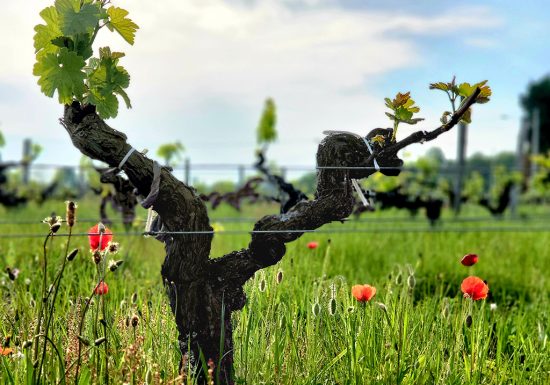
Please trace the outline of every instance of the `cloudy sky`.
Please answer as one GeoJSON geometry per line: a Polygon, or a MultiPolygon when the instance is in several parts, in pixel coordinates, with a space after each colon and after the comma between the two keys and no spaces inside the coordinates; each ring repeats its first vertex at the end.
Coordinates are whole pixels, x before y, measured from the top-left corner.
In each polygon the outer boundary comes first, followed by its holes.
{"type": "MultiPolygon", "coordinates": [[[[107,45],[128,55],[121,62],[132,75],[129,93],[134,109],[122,110],[110,124],[128,134],[131,144],[139,149],[149,148],[153,154],[159,144],[179,140],[184,144],[193,163],[252,163],[254,155],[256,126],[266,97],[273,97],[277,103],[279,141],[269,149],[270,158],[284,165],[313,166],[315,150],[324,130],[347,130],[365,134],[372,128],[391,125],[384,114],[383,98],[401,91],[410,91],[426,120],[422,125],[401,127],[398,136],[403,137],[414,130],[436,128],[441,112],[449,106],[445,94],[428,90],[429,82],[450,80],[454,74],[459,81],[475,82],[488,79],[494,94],[490,104],[476,106],[469,134],[468,152],[494,153],[514,149],[521,112],[518,100],[529,82],[550,73],[550,17],[546,1],[517,0],[457,1],[431,0],[194,0],[133,1],[113,0],[113,4],[128,9],[131,18],[140,26],[134,47],[107,31],[97,41],[97,47],[107,45]]],[[[41,22],[38,13],[54,0],[6,1],[0,14],[0,127],[8,143],[1,153],[4,160],[20,158],[22,140],[28,136],[45,147],[39,163],[76,164],[80,158],[58,121],[63,109],[55,100],[42,95],[33,75],[33,26],[41,22]]],[[[457,133],[452,132],[433,143],[443,149],[448,158],[455,158],[457,133]]],[[[431,144],[411,146],[407,151],[414,157],[425,152],[431,144]]]]}

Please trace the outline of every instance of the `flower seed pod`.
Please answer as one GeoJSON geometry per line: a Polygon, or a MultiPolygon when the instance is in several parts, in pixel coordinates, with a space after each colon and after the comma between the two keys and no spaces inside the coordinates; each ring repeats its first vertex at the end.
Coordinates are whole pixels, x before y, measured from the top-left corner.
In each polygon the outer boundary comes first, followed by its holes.
{"type": "Polygon", "coordinates": [[[318,302],[317,301],[313,304],[312,309],[313,314],[315,317],[319,316],[321,309],[321,308],[318,302]]]}
{"type": "Polygon", "coordinates": [[[408,276],[407,282],[408,288],[412,290],[415,286],[416,285],[416,281],[415,276],[411,274],[411,275],[408,276]]]}
{"type": "Polygon", "coordinates": [[[74,259],[78,253],[79,250],[75,248],[71,252],[67,257],[67,261],[71,261],[74,260],[74,259]]]}
{"type": "Polygon", "coordinates": [[[139,321],[139,317],[135,314],[134,314],[131,319],[131,324],[133,328],[137,327],[139,321]]]}
{"type": "Polygon", "coordinates": [[[337,308],[337,303],[335,298],[330,298],[328,306],[328,310],[330,315],[333,316],[336,314],[337,308]]]}
{"type": "Polygon", "coordinates": [[[398,273],[395,279],[395,284],[398,285],[398,286],[402,284],[403,279],[402,278],[402,274],[400,273],[398,273]]]}
{"type": "Polygon", "coordinates": [[[265,292],[266,288],[266,283],[265,279],[262,278],[259,283],[259,288],[260,292],[265,292]]]}
{"type": "Polygon", "coordinates": [[[447,297],[445,297],[443,301],[441,316],[445,319],[447,319],[449,317],[450,311],[450,306],[449,301],[447,297]]]}
{"type": "Polygon", "coordinates": [[[66,221],[69,227],[73,227],[75,223],[76,213],[77,204],[75,202],[71,201],[67,201],[66,212],[66,221]]]}
{"type": "Polygon", "coordinates": [[[283,278],[283,271],[281,270],[279,270],[276,275],[276,283],[279,284],[282,282],[283,278]]]}

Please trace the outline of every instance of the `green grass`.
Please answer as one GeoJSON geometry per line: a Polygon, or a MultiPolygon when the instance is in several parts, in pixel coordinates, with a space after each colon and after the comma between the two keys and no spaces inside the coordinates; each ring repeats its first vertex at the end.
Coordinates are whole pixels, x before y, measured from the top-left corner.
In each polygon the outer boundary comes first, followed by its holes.
{"type": "MultiPolygon", "coordinates": [[[[307,234],[288,246],[287,253],[280,264],[260,272],[246,286],[248,301],[244,309],[234,315],[235,366],[238,384],[544,384],[550,383],[550,354],[547,337],[550,282],[550,232],[485,232],[480,230],[492,226],[539,226],[541,222],[527,219],[519,223],[504,219],[496,223],[490,219],[456,224],[443,222],[439,230],[458,227],[479,230],[468,232],[389,232],[393,230],[430,230],[423,218],[411,222],[401,212],[365,214],[362,218],[378,218],[379,222],[332,224],[322,229],[367,229],[371,232],[307,234]],[[472,303],[460,294],[460,283],[467,275],[476,275],[488,281],[491,296],[486,300],[472,303]],[[361,305],[350,294],[351,285],[367,283],[377,287],[377,294],[371,302],[361,305]],[[476,253],[481,257],[477,265],[467,268],[458,262],[465,253],[476,253]],[[312,240],[320,241],[320,248],[309,250],[305,245],[312,240]],[[404,219],[397,222],[383,220],[397,215],[404,219]],[[408,286],[410,274],[414,274],[415,287],[408,286]],[[283,280],[277,284],[276,274],[282,272],[283,280]],[[472,325],[468,327],[465,320],[472,315],[472,325]]],[[[176,341],[176,331],[160,277],[160,266],[164,257],[162,245],[151,238],[126,237],[121,226],[114,224],[113,229],[122,251],[112,258],[126,261],[116,272],[107,274],[109,294],[95,298],[86,316],[82,336],[91,346],[85,348],[80,383],[103,383],[106,362],[111,383],[183,383],[178,371],[180,356],[176,341]],[[105,335],[101,322],[101,300],[105,301],[107,345],[94,346],[93,341],[105,335]],[[135,329],[129,321],[135,314],[140,319],[135,329]]],[[[14,282],[4,272],[0,277],[0,342],[10,336],[11,355],[0,358],[0,383],[32,384],[33,362],[32,351],[25,342],[33,339],[42,287],[42,238],[0,238],[0,268],[17,267],[21,272],[14,282]]],[[[56,302],[56,310],[50,334],[60,356],[48,345],[42,380],[49,384],[62,383],[64,370],[74,376],[75,349],[79,310],[95,286],[96,271],[85,237],[73,237],[69,248],[81,249],[75,260],[68,263],[56,302]]],[[[0,213],[3,220],[40,220],[53,210],[63,214],[64,204],[50,203],[42,206],[0,213]]],[[[212,256],[216,257],[235,249],[246,247],[249,237],[245,234],[219,234],[214,237],[212,256]]],[[[55,238],[48,252],[48,282],[52,282],[65,255],[66,237],[55,238]]],[[[47,224],[0,225],[0,234],[5,236],[25,232],[47,234],[47,224]]],[[[97,203],[91,199],[80,203],[78,218],[95,218],[97,203]]],[[[248,207],[242,217],[255,217],[277,210],[273,207],[248,207]]],[[[251,223],[223,223],[225,229],[250,230],[251,223]]],[[[85,233],[94,223],[76,222],[75,233],[85,233]]],[[[212,213],[213,218],[237,214],[226,207],[212,213]]],[[[474,208],[465,208],[466,215],[482,215],[474,208]]],[[[193,383],[190,374],[184,383],[193,383]]]]}

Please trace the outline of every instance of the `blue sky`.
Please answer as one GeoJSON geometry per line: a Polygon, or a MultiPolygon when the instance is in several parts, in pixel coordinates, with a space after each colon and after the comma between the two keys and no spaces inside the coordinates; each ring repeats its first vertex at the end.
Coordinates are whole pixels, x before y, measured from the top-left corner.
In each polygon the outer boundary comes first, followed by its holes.
{"type": "MultiPolygon", "coordinates": [[[[132,18],[140,27],[133,47],[106,31],[97,46],[109,45],[128,54],[122,62],[133,77],[129,92],[134,109],[121,112],[110,124],[128,134],[131,144],[140,149],[149,148],[152,154],[160,144],[180,139],[193,163],[252,163],[255,145],[255,130],[265,97],[273,97],[278,107],[279,141],[270,148],[269,156],[280,164],[314,166],[315,150],[324,130],[348,130],[366,134],[371,128],[390,125],[384,114],[383,98],[401,91],[410,91],[426,121],[421,125],[400,127],[399,137],[419,129],[436,128],[441,111],[448,108],[445,95],[427,89],[430,82],[450,80],[454,74],[459,81],[475,82],[488,79],[495,95],[489,104],[476,106],[469,134],[468,153],[479,152],[490,154],[505,150],[514,150],[521,112],[517,99],[530,82],[550,73],[550,15],[546,1],[502,1],[294,0],[165,0],[161,2],[113,0],[114,4],[128,9],[132,18]]],[[[32,74],[34,60],[32,42],[33,26],[41,21],[37,13],[54,0],[31,0],[5,4],[0,19],[0,49],[3,55],[0,65],[0,127],[8,144],[1,152],[4,160],[20,158],[22,138],[31,137],[45,148],[38,161],[42,163],[76,164],[80,158],[58,121],[63,109],[55,100],[42,95],[32,74]]],[[[457,133],[451,132],[432,143],[443,149],[448,158],[455,158],[457,133]]],[[[412,158],[424,153],[432,144],[411,146],[407,151],[412,158]]],[[[236,176],[209,172],[208,179],[236,176]]]]}

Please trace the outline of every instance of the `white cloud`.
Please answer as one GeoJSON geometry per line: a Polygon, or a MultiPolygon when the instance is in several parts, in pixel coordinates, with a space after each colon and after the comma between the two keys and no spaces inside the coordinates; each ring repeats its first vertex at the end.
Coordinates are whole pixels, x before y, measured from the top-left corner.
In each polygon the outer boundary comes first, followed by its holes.
{"type": "MultiPolygon", "coordinates": [[[[385,119],[380,96],[368,92],[369,82],[398,69],[424,65],[422,53],[415,39],[416,35],[461,34],[464,30],[483,31],[500,23],[485,8],[475,7],[466,12],[450,12],[430,17],[394,15],[390,11],[346,10],[321,0],[306,0],[306,4],[325,6],[295,13],[279,1],[257,2],[253,7],[242,7],[219,0],[167,0],[155,3],[143,0],[114,3],[130,10],[130,17],[140,25],[135,46],[129,46],[121,39],[103,30],[96,46],[108,44],[127,53],[122,63],[132,74],[131,96],[135,110],[121,113],[121,117],[112,125],[131,124],[136,140],[151,128],[143,126],[152,121],[151,115],[162,116],[172,114],[185,122],[185,112],[201,110],[204,116],[218,113],[207,104],[212,99],[220,100],[257,118],[264,98],[272,95],[277,101],[281,142],[291,142],[295,137],[320,138],[320,132],[326,129],[350,129],[360,131],[379,124],[385,119]]],[[[53,107],[40,93],[32,76],[33,54],[32,44],[33,26],[39,22],[38,12],[53,0],[34,0],[4,4],[0,21],[0,35],[12,38],[0,40],[0,50],[9,56],[0,62],[0,81],[24,88],[38,114],[53,107]]],[[[219,134],[222,126],[198,133],[184,123],[155,129],[157,143],[180,139],[185,143],[189,138],[219,134]]],[[[287,163],[312,163],[315,147],[312,143],[305,147],[290,146],[273,151],[286,154],[287,163]]],[[[11,119],[10,110],[22,112],[26,106],[0,105],[4,122],[11,119]]],[[[213,154],[198,153],[191,156],[219,161],[213,154]]],[[[32,125],[20,122],[3,126],[21,128],[32,125]]],[[[245,128],[253,139],[253,126],[245,128]]]]}

